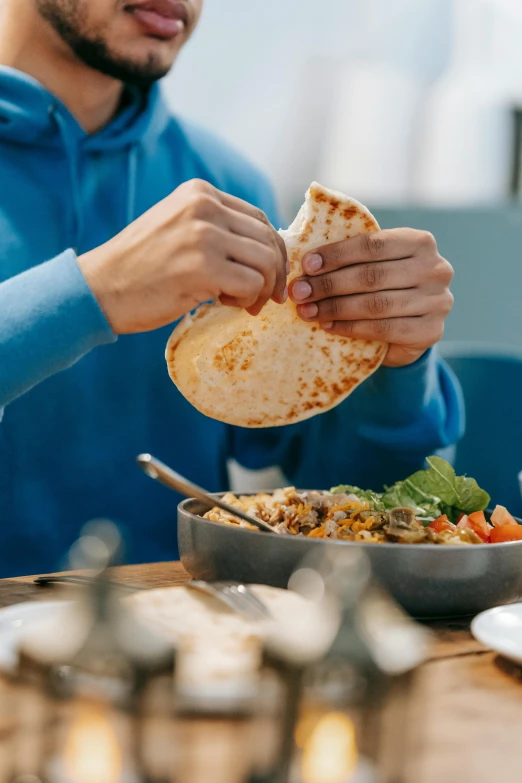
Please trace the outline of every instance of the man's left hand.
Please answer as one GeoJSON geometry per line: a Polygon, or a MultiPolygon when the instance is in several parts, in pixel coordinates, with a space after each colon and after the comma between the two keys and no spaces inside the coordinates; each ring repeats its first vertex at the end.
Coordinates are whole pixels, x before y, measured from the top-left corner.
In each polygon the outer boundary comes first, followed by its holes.
{"type": "Polygon", "coordinates": [[[438,252],[436,241],[429,232],[405,228],[399,228],[358,235],[350,239],[325,246],[305,256],[302,263],[305,276],[295,279],[290,286],[290,296],[297,305],[298,313],[303,320],[317,322],[329,333],[365,340],[379,340],[390,343],[384,366],[399,367],[413,363],[442,338],[444,322],[453,305],[453,297],[448,287],[454,275],[452,267],[438,252]]]}

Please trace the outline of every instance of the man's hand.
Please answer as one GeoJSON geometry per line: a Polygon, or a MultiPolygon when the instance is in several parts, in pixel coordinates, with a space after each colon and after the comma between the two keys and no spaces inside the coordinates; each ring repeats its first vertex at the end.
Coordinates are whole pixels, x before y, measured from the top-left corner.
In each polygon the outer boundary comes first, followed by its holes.
{"type": "Polygon", "coordinates": [[[303,259],[304,276],[293,281],[289,294],[298,307],[299,316],[306,321],[318,321],[322,327],[330,333],[368,340],[381,340],[391,344],[384,363],[392,368],[411,364],[442,337],[445,319],[453,306],[453,297],[448,287],[454,274],[451,265],[439,255],[435,240],[429,232],[400,228],[360,235],[348,240],[324,246],[303,259]]]}
{"type": "Polygon", "coordinates": [[[202,302],[218,298],[225,304],[244,308],[256,316],[269,298],[281,304],[287,296],[285,287],[287,263],[285,245],[262,211],[237,198],[222,193],[204,181],[193,180],[184,184],[105,244],[79,257],[79,266],[115,333],[119,334],[146,331],[161,327],[177,319],[202,302]]]}

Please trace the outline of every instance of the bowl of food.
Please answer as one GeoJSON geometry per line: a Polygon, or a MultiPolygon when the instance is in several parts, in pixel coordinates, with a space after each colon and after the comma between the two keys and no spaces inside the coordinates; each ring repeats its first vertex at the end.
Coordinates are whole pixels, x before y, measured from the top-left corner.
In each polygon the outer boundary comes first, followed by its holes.
{"type": "Polygon", "coordinates": [[[325,491],[287,489],[241,496],[221,493],[228,503],[268,522],[274,528],[274,534],[261,532],[217,508],[209,510],[195,499],[184,500],[178,507],[178,538],[181,560],[188,573],[195,578],[209,580],[232,580],[286,587],[292,573],[305,556],[321,547],[362,547],[370,560],[375,577],[410,614],[418,618],[472,615],[491,607],[522,598],[522,521],[514,518],[501,506],[484,512],[490,497],[470,478],[456,476],[451,466],[440,458],[430,456],[428,469],[417,473],[380,493],[344,485],[325,491]]]}

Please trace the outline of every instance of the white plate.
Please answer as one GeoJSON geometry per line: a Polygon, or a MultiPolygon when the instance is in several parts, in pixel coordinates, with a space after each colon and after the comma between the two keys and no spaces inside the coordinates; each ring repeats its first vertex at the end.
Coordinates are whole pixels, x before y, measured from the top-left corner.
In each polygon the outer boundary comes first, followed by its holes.
{"type": "Polygon", "coordinates": [[[0,609],[0,670],[12,670],[17,664],[17,650],[19,639],[28,627],[37,623],[44,619],[53,619],[60,615],[69,604],[69,602],[59,601],[51,601],[39,602],[27,602],[0,609]]]}
{"type": "MultiPolygon", "coordinates": [[[[174,587],[140,592],[127,599],[138,611],[141,620],[149,621],[154,630],[175,642],[180,631],[204,637],[219,631],[223,645],[226,637],[229,646],[237,646],[239,638],[251,636],[254,627],[249,622],[203,595],[180,587],[174,587]]],[[[0,609],[0,670],[11,670],[17,665],[17,650],[22,636],[45,623],[59,629],[62,624],[66,625],[73,602],[64,600],[26,602],[0,609]]],[[[303,599],[289,592],[263,586],[259,588],[260,596],[269,604],[272,611],[282,603],[284,610],[289,603],[293,612],[303,599]]]]}
{"type": "Polygon", "coordinates": [[[522,602],[494,608],[481,613],[473,621],[471,625],[471,632],[477,640],[486,646],[517,663],[522,665],[522,602]]]}

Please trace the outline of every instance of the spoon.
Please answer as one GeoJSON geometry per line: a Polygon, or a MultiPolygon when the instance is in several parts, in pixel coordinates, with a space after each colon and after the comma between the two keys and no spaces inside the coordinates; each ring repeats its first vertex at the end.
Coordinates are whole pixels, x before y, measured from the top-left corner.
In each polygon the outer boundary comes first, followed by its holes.
{"type": "Polygon", "coordinates": [[[149,477],[158,481],[168,487],[190,498],[195,498],[201,501],[209,510],[217,507],[241,519],[265,532],[276,533],[274,529],[267,523],[252,516],[224,502],[219,498],[211,495],[206,491],[188,480],[149,454],[142,454],[137,457],[137,464],[149,477]]]}

